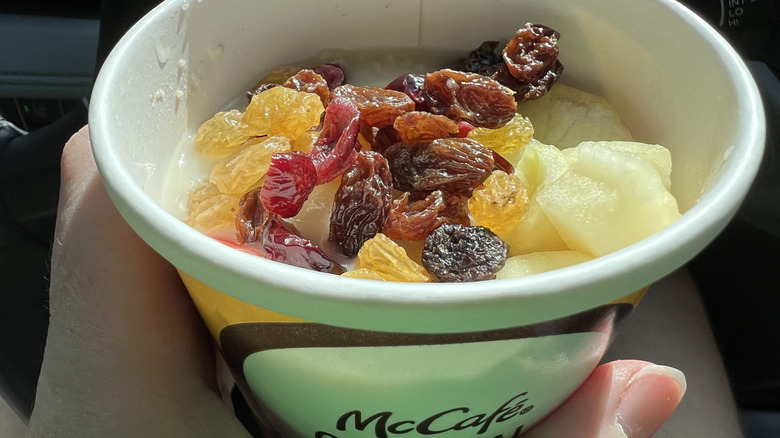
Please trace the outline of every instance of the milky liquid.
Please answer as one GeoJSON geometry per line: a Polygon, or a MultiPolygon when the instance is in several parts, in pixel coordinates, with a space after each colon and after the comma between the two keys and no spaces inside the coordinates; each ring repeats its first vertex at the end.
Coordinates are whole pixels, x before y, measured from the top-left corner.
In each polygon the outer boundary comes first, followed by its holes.
{"type": "MultiPolygon", "coordinates": [[[[311,58],[289,64],[310,68],[325,63],[336,63],[344,69],[347,84],[383,87],[399,76],[409,73],[425,73],[452,66],[466,55],[464,51],[443,50],[415,48],[386,48],[366,50],[343,50],[339,49],[327,50],[311,58]]],[[[195,153],[193,143],[196,132],[190,132],[177,147],[165,178],[161,199],[162,207],[184,221],[187,217],[187,199],[189,191],[201,182],[206,180],[217,160],[213,161],[204,158],[195,153]]],[[[294,221],[303,236],[311,239],[316,243],[322,240],[323,231],[327,226],[327,220],[322,218],[322,229],[311,229],[313,225],[294,221]]],[[[214,112],[232,109],[244,110],[247,103],[246,90],[236,90],[236,95],[224,108],[216,108],[214,112]]],[[[233,240],[234,230],[226,230],[226,236],[213,236],[233,240]]],[[[258,79],[263,77],[266,72],[259,72],[258,79]]],[[[320,190],[328,190],[328,187],[319,187],[320,190]]]]}

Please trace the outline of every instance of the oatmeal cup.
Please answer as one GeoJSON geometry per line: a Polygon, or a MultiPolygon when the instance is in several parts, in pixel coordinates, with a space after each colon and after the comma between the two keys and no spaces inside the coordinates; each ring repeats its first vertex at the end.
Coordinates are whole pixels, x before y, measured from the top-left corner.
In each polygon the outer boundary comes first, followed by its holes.
{"type": "Polygon", "coordinates": [[[764,114],[755,84],[737,53],[699,17],[672,0],[638,0],[625,5],[606,1],[398,1],[280,2],[166,0],[124,35],[104,64],[95,85],[90,108],[90,133],[98,167],[114,203],[134,230],[177,269],[241,389],[262,424],[286,437],[385,437],[396,434],[458,437],[519,435],[549,413],[581,384],[603,357],[620,319],[630,313],[649,285],[686,263],[720,233],[739,207],[757,171],[764,145],[764,114]],[[671,189],[682,215],[671,224],[633,244],[579,264],[520,278],[460,283],[401,283],[348,278],[287,265],[245,253],[194,230],[168,208],[171,172],[183,166],[182,145],[190,144],[200,124],[220,110],[236,104],[264,72],[334,49],[395,48],[396,52],[471,50],[486,40],[505,41],[527,22],[542,23],[560,32],[560,58],[566,68],[561,83],[606,97],[638,141],[665,145],[672,158],[671,189]]]}

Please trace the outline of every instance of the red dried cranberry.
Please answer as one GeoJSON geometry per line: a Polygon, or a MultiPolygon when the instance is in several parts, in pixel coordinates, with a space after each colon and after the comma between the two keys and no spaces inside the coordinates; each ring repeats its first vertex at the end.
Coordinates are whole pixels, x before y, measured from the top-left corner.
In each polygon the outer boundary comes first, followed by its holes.
{"type": "Polygon", "coordinates": [[[262,204],[267,211],[282,217],[291,217],[296,215],[300,210],[303,204],[316,185],[317,179],[316,169],[308,155],[295,151],[287,153],[273,153],[269,169],[265,176],[261,192],[262,204]]]}
{"type": "Polygon", "coordinates": [[[332,180],[348,169],[354,161],[361,146],[357,139],[360,129],[360,113],[355,103],[348,99],[338,97],[334,97],[326,109],[323,124],[323,128],[318,139],[309,154],[317,173],[317,184],[321,184],[332,180]]]}

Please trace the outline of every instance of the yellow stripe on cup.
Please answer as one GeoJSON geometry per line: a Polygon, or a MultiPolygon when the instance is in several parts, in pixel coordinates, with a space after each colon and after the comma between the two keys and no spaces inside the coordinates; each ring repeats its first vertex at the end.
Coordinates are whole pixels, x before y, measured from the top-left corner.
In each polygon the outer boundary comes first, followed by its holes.
{"type": "Polygon", "coordinates": [[[198,310],[213,338],[220,344],[220,333],[224,327],[234,324],[249,322],[307,322],[306,320],[282,314],[247,303],[232,297],[211,287],[180,270],[179,274],[198,310]]]}

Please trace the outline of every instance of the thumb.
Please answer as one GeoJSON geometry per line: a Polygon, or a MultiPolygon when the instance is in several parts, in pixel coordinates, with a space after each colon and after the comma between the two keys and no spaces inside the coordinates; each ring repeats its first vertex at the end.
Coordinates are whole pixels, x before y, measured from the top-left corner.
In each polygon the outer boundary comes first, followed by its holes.
{"type": "Polygon", "coordinates": [[[584,383],[565,403],[526,434],[525,438],[547,438],[567,436],[576,436],[582,438],[650,438],[656,433],[678,405],[686,389],[686,382],[683,373],[673,368],[635,360],[614,361],[599,366],[584,383]]]}

